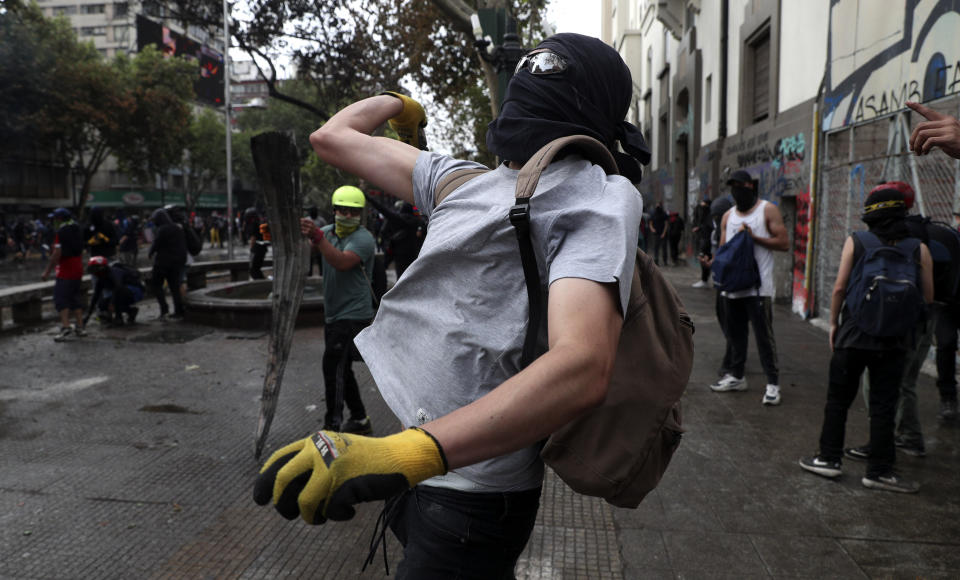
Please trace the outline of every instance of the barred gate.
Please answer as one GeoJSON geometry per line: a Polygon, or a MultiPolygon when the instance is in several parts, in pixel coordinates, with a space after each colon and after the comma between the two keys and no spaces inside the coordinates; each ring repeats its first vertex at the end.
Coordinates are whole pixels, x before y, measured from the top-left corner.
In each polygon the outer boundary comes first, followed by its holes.
{"type": "MultiPolygon", "coordinates": [[[[850,232],[866,229],[860,218],[865,197],[874,186],[885,181],[903,181],[911,184],[917,195],[913,213],[919,212],[935,220],[953,224],[953,210],[960,208],[960,161],[955,161],[938,150],[925,156],[918,156],[909,151],[909,138],[913,126],[924,119],[909,109],[887,117],[825,133],[821,156],[820,184],[817,204],[815,298],[818,316],[829,317],[831,295],[844,242],[850,232]]],[[[960,98],[927,104],[936,110],[960,117],[960,98]]]]}

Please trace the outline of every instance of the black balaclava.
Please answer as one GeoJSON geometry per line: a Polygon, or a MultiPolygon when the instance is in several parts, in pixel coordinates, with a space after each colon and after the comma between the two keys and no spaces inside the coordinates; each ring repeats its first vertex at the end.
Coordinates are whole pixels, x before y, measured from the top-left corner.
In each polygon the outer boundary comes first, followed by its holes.
{"type": "Polygon", "coordinates": [[[870,231],[885,241],[899,240],[909,236],[908,229],[905,220],[907,213],[905,198],[902,192],[896,189],[886,189],[874,190],[869,194],[864,203],[864,212],[861,218],[868,227],[870,231]]]}
{"type": "Polygon", "coordinates": [[[573,33],[561,33],[544,40],[536,49],[548,49],[566,59],[567,67],[563,72],[544,75],[535,75],[523,68],[509,82],[499,116],[488,126],[487,148],[504,160],[524,163],[543,146],[555,139],[569,135],[582,134],[595,138],[605,145],[615,157],[620,174],[635,182],[640,181],[642,174],[640,164],[649,164],[650,152],[639,129],[624,120],[632,97],[631,73],[616,50],[598,39],[573,33]],[[620,153],[616,147],[617,140],[627,153],[620,153]]]}
{"type": "Polygon", "coordinates": [[[745,213],[751,209],[756,204],[758,197],[758,193],[755,188],[751,188],[741,184],[733,184],[731,187],[731,193],[738,211],[745,213]]]}

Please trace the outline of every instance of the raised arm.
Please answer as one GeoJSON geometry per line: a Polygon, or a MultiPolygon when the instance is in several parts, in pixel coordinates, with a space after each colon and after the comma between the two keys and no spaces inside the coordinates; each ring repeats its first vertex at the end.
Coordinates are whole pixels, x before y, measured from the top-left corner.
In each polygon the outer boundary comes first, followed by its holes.
{"type": "Polygon", "coordinates": [[[412,177],[414,166],[420,151],[412,146],[392,139],[381,137],[372,137],[371,133],[390,119],[405,113],[406,102],[389,95],[380,95],[356,102],[341,110],[310,136],[310,142],[314,150],[322,160],[340,169],[353,174],[381,189],[410,203],[414,203],[412,177]]]}

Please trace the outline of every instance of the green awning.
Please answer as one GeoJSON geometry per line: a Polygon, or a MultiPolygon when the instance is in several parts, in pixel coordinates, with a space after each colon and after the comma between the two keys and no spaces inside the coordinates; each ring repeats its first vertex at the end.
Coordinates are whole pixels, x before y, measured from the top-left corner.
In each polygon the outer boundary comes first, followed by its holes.
{"type": "MultiPolygon", "coordinates": [[[[87,200],[87,207],[97,206],[101,207],[138,209],[136,208],[151,209],[161,207],[170,204],[184,205],[185,193],[176,191],[142,190],[118,190],[103,190],[91,192],[87,200]]],[[[195,207],[203,209],[226,209],[226,194],[201,194],[195,207]]]]}

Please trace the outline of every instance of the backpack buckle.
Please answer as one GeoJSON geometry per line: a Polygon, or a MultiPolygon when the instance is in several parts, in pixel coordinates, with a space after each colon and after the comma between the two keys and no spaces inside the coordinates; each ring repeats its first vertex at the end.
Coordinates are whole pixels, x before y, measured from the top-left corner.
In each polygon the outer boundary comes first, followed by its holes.
{"type": "Polygon", "coordinates": [[[515,228],[528,227],[529,223],[529,198],[518,198],[516,204],[512,206],[509,212],[509,219],[511,223],[515,228]]]}

